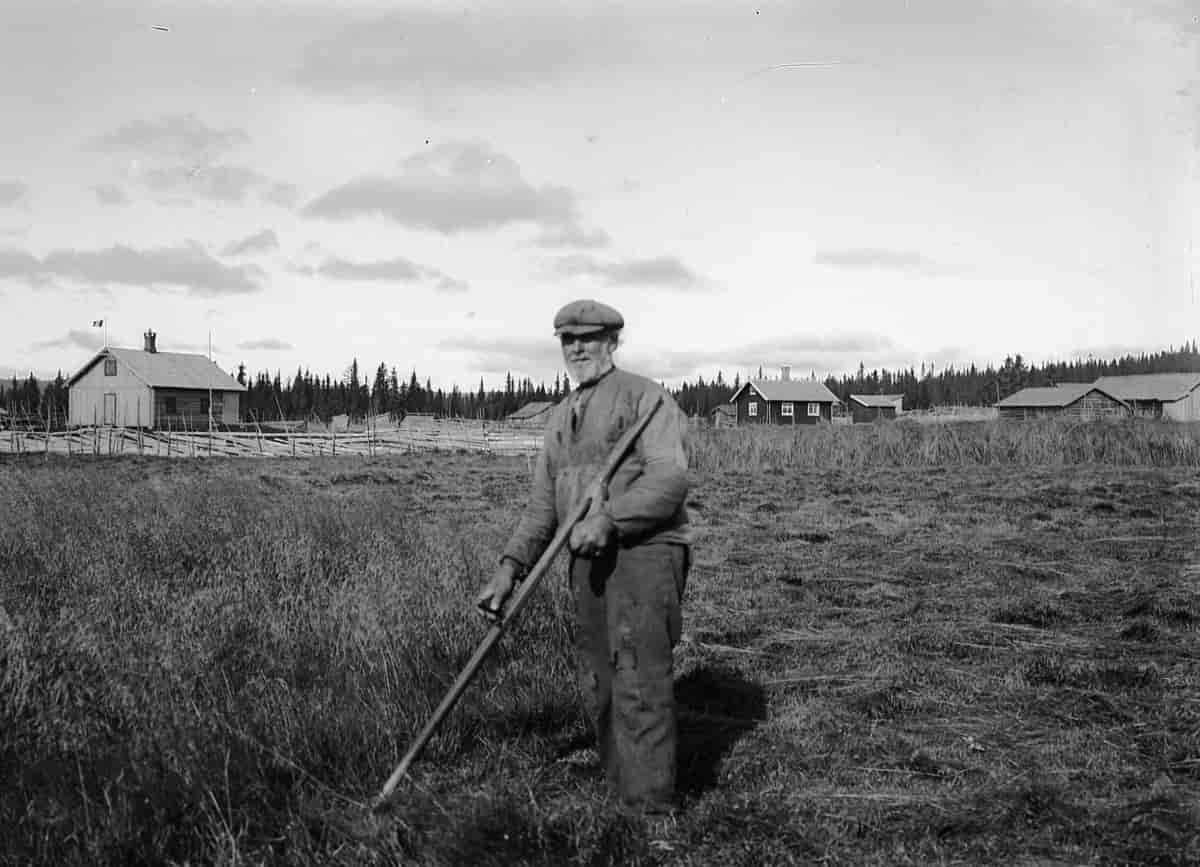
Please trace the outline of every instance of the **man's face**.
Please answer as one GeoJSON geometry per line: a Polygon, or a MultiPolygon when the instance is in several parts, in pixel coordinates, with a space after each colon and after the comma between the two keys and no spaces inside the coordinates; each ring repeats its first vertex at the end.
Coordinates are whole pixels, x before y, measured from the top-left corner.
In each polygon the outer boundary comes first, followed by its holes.
{"type": "Polygon", "coordinates": [[[615,335],[605,330],[582,335],[560,334],[563,357],[572,381],[578,385],[583,385],[597,379],[613,366],[612,354],[617,342],[615,335]]]}

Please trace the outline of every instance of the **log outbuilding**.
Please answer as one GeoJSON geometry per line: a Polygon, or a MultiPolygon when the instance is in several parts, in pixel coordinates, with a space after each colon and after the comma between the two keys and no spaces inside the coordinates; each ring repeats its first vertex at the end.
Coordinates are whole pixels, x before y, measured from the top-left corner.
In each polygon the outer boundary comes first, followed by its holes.
{"type": "Polygon", "coordinates": [[[547,401],[532,401],[506,416],[504,420],[517,425],[528,427],[544,427],[550,419],[555,403],[547,401]]]}
{"type": "Polygon", "coordinates": [[[1025,388],[996,403],[1000,419],[1017,420],[1032,419],[1053,416],[1061,416],[1083,420],[1130,415],[1131,411],[1127,403],[1108,390],[1091,383],[1062,383],[1051,387],[1025,388]]]}
{"type": "Polygon", "coordinates": [[[1127,404],[1134,416],[1170,419],[1178,421],[1200,421],[1200,373],[1159,373],[1153,374],[1102,377],[1093,384],[1127,404]]]}
{"type": "Polygon", "coordinates": [[[903,394],[876,394],[872,395],[858,394],[850,394],[848,403],[852,419],[855,423],[876,421],[882,419],[895,419],[903,410],[903,394]]]}

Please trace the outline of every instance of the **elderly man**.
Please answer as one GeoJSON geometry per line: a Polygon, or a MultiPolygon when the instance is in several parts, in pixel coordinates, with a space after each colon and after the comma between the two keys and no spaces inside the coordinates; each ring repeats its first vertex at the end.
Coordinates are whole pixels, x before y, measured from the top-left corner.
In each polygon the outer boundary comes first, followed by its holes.
{"type": "Polygon", "coordinates": [[[608,499],[574,527],[569,537],[571,590],[577,619],[576,650],[580,691],[598,739],[598,748],[611,789],[628,806],[654,815],[669,809],[674,799],[676,739],[672,652],[681,632],[680,606],[689,564],[690,529],[684,503],[688,487],[682,412],[659,384],[615,367],[612,356],[625,322],[615,309],[590,299],[569,303],[555,315],[554,325],[575,390],[554,409],[536,465],[530,500],[491,580],[476,599],[484,613],[499,612],[519,579],[541,556],[561,522],[567,519],[620,436],[661,395],[665,400],[612,480],[608,499]]]}

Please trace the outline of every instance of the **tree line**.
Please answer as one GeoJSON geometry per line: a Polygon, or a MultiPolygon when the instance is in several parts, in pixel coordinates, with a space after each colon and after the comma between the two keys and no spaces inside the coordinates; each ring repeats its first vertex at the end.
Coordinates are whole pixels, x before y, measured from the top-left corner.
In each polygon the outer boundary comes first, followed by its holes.
{"type": "Polygon", "coordinates": [[[237,379],[249,388],[242,402],[245,420],[262,422],[283,419],[318,419],[326,421],[335,416],[346,415],[356,420],[385,414],[396,420],[412,413],[478,419],[501,419],[532,401],[556,402],[570,391],[569,378],[564,374],[556,377],[552,387],[540,382],[536,387],[530,378],[517,380],[509,372],[502,387],[487,390],[481,377],[477,390],[465,391],[455,385],[448,390],[434,387],[428,376],[423,382],[414,369],[405,379],[400,377],[395,367],[379,364],[370,382],[362,375],[356,358],[340,378],[314,376],[308,369],[298,369],[294,376],[284,382],[279,373],[260,372],[248,381],[244,366],[240,366],[237,379]]]}
{"type": "MultiPolygon", "coordinates": [[[[503,386],[487,389],[482,378],[476,390],[434,387],[430,378],[420,378],[415,370],[402,378],[395,367],[379,364],[370,378],[364,375],[355,358],[340,377],[315,375],[308,369],[298,368],[294,376],[284,379],[279,371],[249,375],[241,364],[236,378],[249,389],[241,402],[244,421],[261,423],[281,419],[328,419],[342,414],[358,419],[384,414],[397,419],[412,413],[478,419],[500,419],[532,401],[558,402],[572,387],[566,374],[557,375],[552,385],[506,376],[503,386]]],[[[822,381],[843,402],[852,394],[902,394],[905,408],[921,410],[943,405],[988,406],[1024,388],[1071,382],[1090,382],[1102,376],[1200,371],[1200,351],[1195,339],[1177,348],[1110,359],[1086,359],[1030,365],[1021,354],[1006,357],[999,367],[956,366],[868,370],[862,363],[854,373],[827,377],[822,381]]],[[[68,404],[66,380],[61,371],[52,381],[40,381],[33,376],[0,383],[0,404],[13,418],[62,420],[68,404]]],[[[704,416],[730,399],[743,383],[739,373],[729,382],[720,371],[713,380],[683,381],[678,388],[669,389],[685,413],[704,416]]]]}
{"type": "MultiPolygon", "coordinates": [[[[989,406],[1027,387],[1046,387],[1061,383],[1091,382],[1102,376],[1127,375],[1173,372],[1200,372],[1200,354],[1196,340],[1177,348],[1171,347],[1164,351],[1109,359],[1088,359],[1030,365],[1021,354],[1007,356],[999,368],[992,365],[980,368],[973,364],[961,367],[950,365],[938,370],[934,365],[896,369],[867,369],[862,363],[854,373],[827,377],[822,381],[841,401],[846,402],[851,394],[901,394],[905,409],[925,410],[944,405],[989,406]]],[[[694,383],[684,382],[674,394],[682,409],[689,415],[707,415],[718,406],[727,402],[743,383],[738,375],[730,383],[719,372],[715,379],[707,382],[700,376],[694,383]]],[[[754,378],[765,379],[761,367],[754,378]]],[[[817,380],[813,371],[807,379],[817,380]]]]}

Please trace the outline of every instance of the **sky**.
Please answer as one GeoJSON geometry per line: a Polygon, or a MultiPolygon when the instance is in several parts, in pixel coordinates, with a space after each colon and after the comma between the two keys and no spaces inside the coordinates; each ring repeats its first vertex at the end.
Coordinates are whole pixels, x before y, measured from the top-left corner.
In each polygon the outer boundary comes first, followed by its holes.
{"type": "Polygon", "coordinates": [[[627,320],[617,364],[669,384],[722,374],[841,374],[858,368],[1000,364],[1011,353],[1039,362],[1165,349],[1200,336],[1200,8],[1189,0],[795,0],[784,2],[480,3],[326,0],[7,0],[0,30],[0,109],[0,376],[70,374],[104,343],[138,348],[149,328],[163,351],[210,352],[223,368],[342,375],[354,358],[369,373],[381,363],[445,387],[501,386],[506,373],[550,383],[563,367],[551,324],[556,309],[578,297],[612,304],[627,320]]]}

